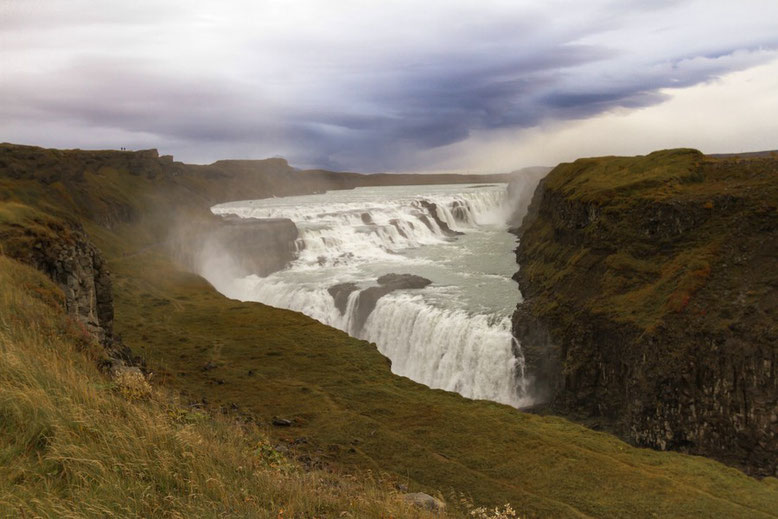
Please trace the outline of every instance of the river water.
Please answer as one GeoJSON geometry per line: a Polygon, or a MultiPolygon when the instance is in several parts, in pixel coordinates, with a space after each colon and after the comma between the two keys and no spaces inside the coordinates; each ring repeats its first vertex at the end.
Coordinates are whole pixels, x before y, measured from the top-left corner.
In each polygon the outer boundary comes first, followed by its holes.
{"type": "Polygon", "coordinates": [[[507,232],[505,222],[511,208],[505,184],[372,187],[329,192],[323,194],[234,202],[213,207],[215,214],[232,214],[245,218],[290,218],[298,228],[297,259],[286,269],[267,276],[230,277],[218,262],[205,262],[200,270],[227,297],[295,310],[377,345],[380,352],[391,360],[393,372],[429,386],[454,391],[468,398],[491,400],[519,407],[530,404],[521,348],[512,341],[510,317],[521,294],[511,276],[517,267],[514,259],[515,237],[507,232]],[[361,290],[377,285],[377,278],[387,273],[419,275],[433,282],[422,289],[400,289],[380,297],[366,319],[357,317],[361,290]],[[339,310],[328,288],[346,283],[354,283],[343,308],[339,310]]]}

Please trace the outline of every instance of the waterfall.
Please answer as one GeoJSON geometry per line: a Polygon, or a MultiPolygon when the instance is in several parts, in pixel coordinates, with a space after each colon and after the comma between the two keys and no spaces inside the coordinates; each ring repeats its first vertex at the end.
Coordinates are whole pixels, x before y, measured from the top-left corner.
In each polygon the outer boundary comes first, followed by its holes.
{"type": "Polygon", "coordinates": [[[447,235],[437,222],[435,216],[454,230],[463,231],[484,225],[504,222],[506,191],[502,189],[497,191],[463,193],[366,202],[362,201],[333,203],[327,202],[298,205],[296,200],[306,197],[293,197],[256,201],[252,203],[232,203],[215,206],[212,210],[215,214],[233,214],[243,218],[287,218],[295,222],[300,233],[298,243],[299,263],[319,266],[385,259],[400,251],[440,242],[447,239],[447,235]],[[435,204],[437,208],[436,215],[431,215],[421,204],[421,200],[435,204]]]}
{"type": "Polygon", "coordinates": [[[515,358],[510,347],[512,338],[510,319],[506,317],[494,322],[486,315],[470,315],[459,310],[440,309],[426,304],[419,295],[391,294],[380,300],[366,322],[360,337],[377,344],[380,352],[392,360],[393,371],[429,386],[457,392],[468,398],[491,400],[516,406],[523,404],[527,389],[523,376],[523,359],[515,358]]]}
{"type": "MultiPolygon", "coordinates": [[[[215,214],[232,214],[245,218],[289,218],[298,227],[297,258],[287,269],[264,278],[255,275],[232,279],[205,267],[203,274],[223,293],[236,299],[256,301],[301,312],[324,323],[376,344],[380,352],[392,360],[392,371],[429,386],[457,392],[469,398],[487,399],[516,406],[529,404],[522,358],[514,353],[509,317],[519,293],[513,284],[510,299],[503,309],[482,311],[457,304],[457,295],[449,296],[444,282],[451,276],[478,276],[479,281],[491,276],[508,285],[512,283],[506,276],[445,270],[447,260],[418,253],[448,247],[454,255],[467,252],[456,248],[462,233],[476,233],[497,227],[502,232],[507,214],[505,186],[447,186],[426,189],[425,193],[408,195],[409,188],[367,188],[317,195],[239,202],[219,205],[212,209],[215,214]],[[355,319],[361,290],[376,285],[377,275],[391,272],[429,274],[433,282],[429,288],[395,291],[380,297],[366,320],[355,319]],[[338,309],[328,288],[341,283],[354,284],[344,308],[338,309]]],[[[480,286],[476,285],[470,292],[480,297],[480,286]]],[[[512,250],[502,250],[499,254],[510,255],[512,250]]]]}

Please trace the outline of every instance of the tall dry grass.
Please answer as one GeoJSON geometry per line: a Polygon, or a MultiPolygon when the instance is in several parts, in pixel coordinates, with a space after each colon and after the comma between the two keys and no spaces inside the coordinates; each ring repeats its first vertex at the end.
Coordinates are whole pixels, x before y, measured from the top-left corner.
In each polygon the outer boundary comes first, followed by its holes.
{"type": "Polygon", "coordinates": [[[387,485],[367,478],[337,476],[323,471],[307,472],[274,450],[261,430],[179,407],[169,396],[156,391],[144,398],[127,399],[132,392],[122,391],[95,367],[101,351],[63,314],[59,291],[41,274],[0,255],[0,517],[171,517],[175,518],[218,517],[425,517],[424,513],[405,504],[387,485]]]}

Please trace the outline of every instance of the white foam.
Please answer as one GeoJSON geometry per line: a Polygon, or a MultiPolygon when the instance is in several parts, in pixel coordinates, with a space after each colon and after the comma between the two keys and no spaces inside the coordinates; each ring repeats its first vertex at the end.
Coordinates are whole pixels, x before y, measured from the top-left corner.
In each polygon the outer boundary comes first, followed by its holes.
{"type": "MultiPolygon", "coordinates": [[[[381,352],[391,360],[393,372],[432,387],[457,392],[469,398],[491,400],[515,406],[529,405],[528,390],[520,348],[513,348],[508,306],[504,315],[469,313],[459,302],[448,300],[457,296],[458,286],[432,286],[420,291],[398,291],[380,298],[360,330],[355,328],[359,290],[349,294],[346,311],[341,315],[327,289],[345,281],[355,282],[364,288],[375,284],[374,264],[395,265],[394,272],[414,272],[413,268],[429,264],[432,260],[405,255],[410,250],[443,244],[456,245],[431,216],[422,200],[435,204],[438,218],[452,229],[461,232],[477,232],[485,226],[504,225],[508,210],[504,185],[470,189],[462,187],[430,188],[428,193],[411,195],[387,188],[223,204],[212,209],[215,214],[233,214],[246,218],[290,218],[299,229],[298,258],[287,270],[265,277],[251,276],[236,279],[224,275],[223,263],[203,264],[202,273],[225,295],[238,299],[256,301],[301,312],[324,323],[376,344],[381,352]]],[[[461,272],[462,277],[481,276],[508,280],[502,276],[461,272]]],[[[469,253],[459,248],[452,248],[453,253],[469,253]]]]}
{"type": "Polygon", "coordinates": [[[460,310],[448,310],[430,306],[418,295],[394,293],[381,298],[367,320],[359,337],[377,344],[381,352],[392,360],[392,371],[432,387],[457,392],[468,398],[491,400],[515,406],[528,405],[523,359],[515,357],[511,348],[512,340],[510,320],[506,317],[495,321],[494,316],[468,314],[460,310]]]}
{"type": "Polygon", "coordinates": [[[404,261],[395,255],[405,250],[443,242],[449,238],[421,203],[422,199],[437,205],[437,217],[453,230],[464,231],[471,230],[483,225],[496,225],[505,221],[505,189],[492,189],[449,194],[434,194],[386,200],[366,199],[354,202],[339,202],[301,203],[302,197],[294,197],[222,204],[211,209],[216,214],[233,214],[243,218],[287,218],[295,222],[300,234],[297,246],[299,263],[312,266],[340,265],[378,261],[404,261]],[[458,205],[459,219],[455,215],[454,204],[458,205]]]}

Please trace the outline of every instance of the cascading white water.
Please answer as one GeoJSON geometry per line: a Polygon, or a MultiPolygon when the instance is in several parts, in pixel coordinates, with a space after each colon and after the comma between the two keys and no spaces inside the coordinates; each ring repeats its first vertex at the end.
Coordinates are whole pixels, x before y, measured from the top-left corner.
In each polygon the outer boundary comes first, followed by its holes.
{"type": "Polygon", "coordinates": [[[519,402],[519,397],[527,392],[526,381],[523,375],[523,359],[517,359],[509,347],[511,336],[511,319],[504,318],[495,323],[488,315],[470,315],[463,311],[437,308],[427,304],[419,295],[391,294],[380,300],[366,322],[362,338],[376,343],[383,354],[392,360],[393,371],[423,382],[431,387],[455,391],[469,398],[493,400],[511,404],[519,402]]]}
{"type": "Polygon", "coordinates": [[[281,198],[223,204],[213,208],[214,214],[232,214],[245,218],[287,218],[295,222],[300,232],[298,263],[320,266],[325,264],[352,263],[362,260],[390,259],[390,254],[444,241],[448,236],[421,204],[422,200],[436,204],[436,216],[454,230],[462,231],[482,225],[502,223],[505,218],[503,203],[506,196],[505,189],[488,191],[476,191],[454,194],[445,194],[380,201],[366,199],[364,193],[358,193],[359,200],[348,202],[329,202],[310,199],[323,198],[327,195],[281,198]],[[458,204],[459,219],[453,213],[452,204],[458,204]]]}
{"type": "Polygon", "coordinates": [[[468,398],[487,399],[518,406],[529,404],[520,348],[513,348],[509,317],[519,292],[510,277],[515,267],[511,254],[514,239],[503,229],[507,211],[505,185],[469,186],[456,185],[367,188],[316,195],[237,202],[213,207],[215,214],[234,214],[244,218],[290,218],[299,229],[298,259],[286,269],[264,278],[253,276],[237,278],[224,275],[224,264],[215,256],[201,265],[202,274],[227,296],[300,311],[320,321],[375,343],[383,354],[392,360],[392,371],[430,386],[458,392],[468,398]],[[376,279],[386,273],[412,273],[428,278],[434,283],[425,289],[401,290],[380,297],[361,327],[356,317],[361,290],[376,285],[376,279]],[[342,283],[355,283],[359,288],[348,295],[344,313],[336,307],[329,288],[342,283]]]}

